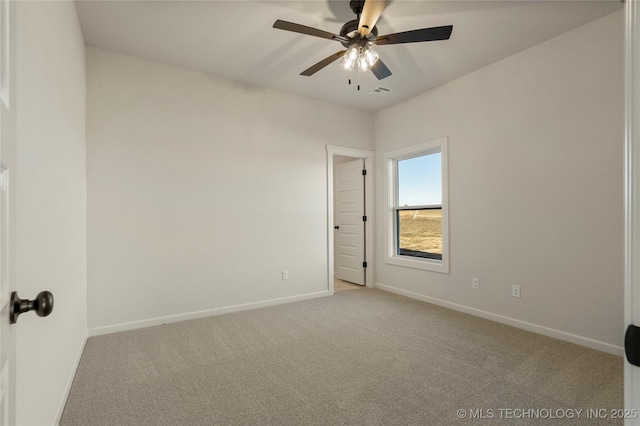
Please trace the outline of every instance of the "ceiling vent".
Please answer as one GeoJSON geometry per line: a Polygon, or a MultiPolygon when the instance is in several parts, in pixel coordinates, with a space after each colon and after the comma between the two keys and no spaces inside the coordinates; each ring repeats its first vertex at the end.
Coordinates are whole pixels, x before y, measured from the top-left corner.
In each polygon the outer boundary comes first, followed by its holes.
{"type": "Polygon", "coordinates": [[[385,96],[386,95],[392,91],[392,89],[380,86],[377,87],[369,91],[368,94],[373,95],[379,97],[385,96]]]}

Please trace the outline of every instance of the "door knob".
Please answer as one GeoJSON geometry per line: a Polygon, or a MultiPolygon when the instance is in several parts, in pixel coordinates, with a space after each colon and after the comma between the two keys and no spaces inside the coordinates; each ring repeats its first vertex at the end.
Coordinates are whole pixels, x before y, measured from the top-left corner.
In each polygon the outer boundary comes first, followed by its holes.
{"type": "Polygon", "coordinates": [[[630,324],[627,329],[625,335],[625,352],[628,362],[633,365],[640,367],[640,327],[630,324]]]}
{"type": "Polygon", "coordinates": [[[35,299],[31,300],[25,299],[20,299],[15,291],[11,293],[10,312],[10,323],[12,324],[16,323],[18,316],[23,313],[34,310],[39,317],[46,317],[53,311],[54,299],[52,293],[48,291],[43,291],[38,294],[35,299]]]}
{"type": "Polygon", "coordinates": [[[335,225],[337,226],[334,226],[334,229],[338,230],[340,228],[339,225],[335,225]]]}

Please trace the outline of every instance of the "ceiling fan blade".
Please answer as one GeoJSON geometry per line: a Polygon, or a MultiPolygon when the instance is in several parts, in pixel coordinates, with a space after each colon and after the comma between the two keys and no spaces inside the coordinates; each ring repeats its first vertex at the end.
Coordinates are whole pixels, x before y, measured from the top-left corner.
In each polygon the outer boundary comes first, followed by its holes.
{"type": "Polygon", "coordinates": [[[308,35],[339,41],[348,41],[348,39],[344,37],[329,32],[306,26],[298,24],[280,20],[276,20],[273,26],[273,28],[290,31],[302,34],[308,35]]]}
{"type": "Polygon", "coordinates": [[[377,45],[398,44],[403,43],[424,42],[429,41],[446,40],[450,38],[453,28],[452,24],[447,26],[434,27],[403,32],[380,36],[376,37],[375,44],[377,45]]]}
{"type": "Polygon", "coordinates": [[[301,73],[300,75],[306,76],[310,76],[314,74],[328,65],[340,58],[345,54],[346,50],[342,50],[332,55],[317,63],[301,73]]]}
{"type": "Polygon", "coordinates": [[[367,36],[374,27],[379,18],[387,4],[387,0],[367,0],[364,5],[360,19],[359,23],[358,30],[362,37],[367,36]]]}
{"type": "Polygon", "coordinates": [[[378,59],[375,64],[371,67],[371,70],[378,80],[381,80],[388,77],[392,75],[391,71],[389,69],[382,61],[383,60],[378,59]]]}

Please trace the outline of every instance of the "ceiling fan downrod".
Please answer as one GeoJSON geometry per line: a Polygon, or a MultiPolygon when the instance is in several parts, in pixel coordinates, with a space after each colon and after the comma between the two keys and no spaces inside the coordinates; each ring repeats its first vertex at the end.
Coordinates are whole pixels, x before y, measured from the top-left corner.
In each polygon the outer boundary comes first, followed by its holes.
{"type": "Polygon", "coordinates": [[[365,1],[363,0],[351,0],[349,4],[350,7],[353,12],[358,16],[358,21],[360,18],[360,16],[364,7],[365,1]]]}

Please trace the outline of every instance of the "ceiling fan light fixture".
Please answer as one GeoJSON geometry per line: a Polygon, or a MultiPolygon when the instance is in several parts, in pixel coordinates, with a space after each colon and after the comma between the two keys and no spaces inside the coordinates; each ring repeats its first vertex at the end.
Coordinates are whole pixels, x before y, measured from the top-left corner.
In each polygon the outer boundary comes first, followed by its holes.
{"type": "Polygon", "coordinates": [[[344,69],[348,71],[352,71],[357,63],[359,72],[366,72],[378,61],[379,55],[369,46],[362,47],[353,43],[347,50],[343,57],[342,64],[344,69]]]}
{"type": "Polygon", "coordinates": [[[370,68],[370,66],[367,60],[364,55],[361,55],[358,59],[358,63],[359,71],[361,72],[365,72],[369,70],[370,68]]]}
{"type": "Polygon", "coordinates": [[[347,50],[343,58],[342,64],[345,70],[349,71],[353,70],[355,64],[358,59],[359,55],[359,48],[355,45],[351,45],[347,50]]]}
{"type": "Polygon", "coordinates": [[[358,60],[359,71],[364,72],[368,71],[378,60],[379,56],[369,45],[360,49],[358,60]]]}
{"type": "Polygon", "coordinates": [[[378,60],[380,56],[370,47],[366,47],[368,48],[365,48],[362,54],[370,69],[378,60]]]}

